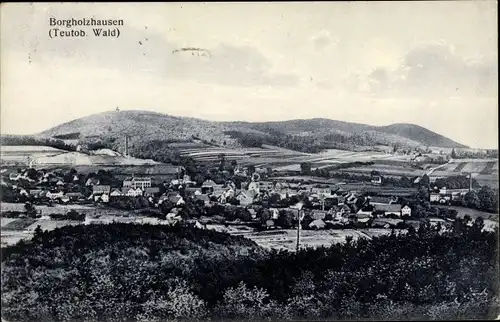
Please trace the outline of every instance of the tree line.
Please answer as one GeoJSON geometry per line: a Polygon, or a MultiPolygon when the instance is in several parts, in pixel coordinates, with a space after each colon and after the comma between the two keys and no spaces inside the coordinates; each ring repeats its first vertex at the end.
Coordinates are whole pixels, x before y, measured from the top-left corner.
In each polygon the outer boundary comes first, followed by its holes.
{"type": "Polygon", "coordinates": [[[79,226],[58,228],[50,232],[37,231],[33,239],[2,250],[2,317],[10,321],[69,321],[73,320],[144,321],[227,319],[360,319],[364,318],[391,319],[411,318],[438,319],[491,318],[498,293],[498,263],[496,251],[498,232],[483,232],[480,223],[467,224],[459,219],[451,230],[443,233],[425,223],[417,229],[409,228],[407,233],[355,240],[347,238],[346,243],[312,249],[303,249],[296,253],[264,250],[248,239],[217,232],[177,226],[173,227],[121,224],[79,226]]]}

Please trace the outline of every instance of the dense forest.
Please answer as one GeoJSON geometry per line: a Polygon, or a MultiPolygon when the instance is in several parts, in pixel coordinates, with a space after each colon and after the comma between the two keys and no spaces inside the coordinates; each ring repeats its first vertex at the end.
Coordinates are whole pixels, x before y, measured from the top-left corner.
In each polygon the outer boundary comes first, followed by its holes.
{"type": "Polygon", "coordinates": [[[250,240],[222,233],[186,227],[120,224],[65,227],[48,232],[37,230],[33,239],[2,250],[2,317],[10,321],[69,321],[73,320],[126,321],[162,321],[184,319],[351,319],[374,318],[383,320],[396,319],[447,319],[490,318],[497,313],[498,280],[497,233],[483,232],[480,220],[470,225],[458,219],[451,230],[438,232],[439,227],[422,224],[418,230],[410,228],[406,234],[393,234],[368,240],[352,240],[326,248],[301,250],[297,253],[265,251],[250,240]]]}

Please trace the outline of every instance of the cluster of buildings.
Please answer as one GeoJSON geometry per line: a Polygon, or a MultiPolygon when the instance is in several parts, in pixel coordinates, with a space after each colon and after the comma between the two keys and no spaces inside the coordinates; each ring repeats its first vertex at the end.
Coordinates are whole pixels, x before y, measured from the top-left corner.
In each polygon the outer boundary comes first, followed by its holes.
{"type": "MultiPolygon", "coordinates": [[[[379,196],[375,194],[368,196],[366,191],[343,190],[341,185],[329,185],[307,184],[299,182],[261,180],[259,174],[248,175],[247,170],[239,167],[235,170],[235,174],[248,178],[238,188],[231,180],[221,184],[208,179],[201,184],[194,183],[187,174],[159,183],[147,176],[136,176],[128,177],[121,181],[121,186],[117,187],[101,183],[97,176],[87,177],[74,173],[71,177],[58,175],[49,171],[38,172],[34,176],[32,168],[1,176],[2,186],[10,186],[21,195],[34,199],[50,200],[63,203],[80,202],[108,203],[115,198],[128,198],[145,197],[152,206],[158,207],[166,201],[178,210],[172,210],[172,218],[178,218],[177,212],[189,200],[205,207],[211,207],[215,205],[234,206],[245,209],[253,219],[257,219],[257,209],[264,207],[272,214],[265,226],[273,228],[283,211],[294,213],[294,219],[300,215],[309,216],[312,222],[307,224],[312,228],[321,228],[331,223],[338,224],[350,222],[370,223],[377,218],[399,218],[411,216],[413,211],[409,205],[399,203],[397,197],[379,196]],[[302,204],[298,207],[294,206],[299,199],[302,204]]],[[[448,204],[467,193],[469,189],[435,189],[430,190],[430,202],[435,203],[448,204]]],[[[372,183],[376,185],[381,183],[382,177],[377,174],[372,174],[372,183]]]]}
{"type": "Polygon", "coordinates": [[[449,204],[453,201],[457,201],[458,200],[470,191],[470,189],[448,189],[445,187],[440,188],[434,187],[429,194],[429,201],[432,203],[449,204]]]}

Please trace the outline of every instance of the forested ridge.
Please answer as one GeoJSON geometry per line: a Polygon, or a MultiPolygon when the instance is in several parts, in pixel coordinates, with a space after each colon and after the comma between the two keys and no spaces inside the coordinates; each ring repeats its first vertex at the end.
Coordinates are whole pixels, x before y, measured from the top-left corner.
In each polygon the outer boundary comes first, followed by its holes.
{"type": "Polygon", "coordinates": [[[69,321],[73,320],[126,321],[161,321],[177,319],[355,319],[370,318],[383,319],[444,319],[489,318],[496,314],[498,285],[497,232],[482,232],[480,220],[468,226],[465,221],[457,220],[452,230],[443,233],[424,223],[418,230],[410,229],[407,234],[393,234],[367,240],[352,240],[326,248],[301,250],[297,253],[265,251],[250,240],[222,233],[186,227],[120,224],[63,227],[50,232],[37,231],[33,239],[2,250],[2,317],[10,321],[69,321]]]}

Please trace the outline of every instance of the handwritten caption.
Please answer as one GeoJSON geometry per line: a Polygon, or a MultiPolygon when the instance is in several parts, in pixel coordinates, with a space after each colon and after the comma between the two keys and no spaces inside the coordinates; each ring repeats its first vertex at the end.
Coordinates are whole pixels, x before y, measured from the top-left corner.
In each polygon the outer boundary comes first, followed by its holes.
{"type": "Polygon", "coordinates": [[[106,19],[84,18],[77,19],[73,18],[69,19],[57,19],[54,17],[49,17],[49,30],[48,32],[49,38],[66,38],[89,37],[87,36],[96,37],[104,37],[119,38],[121,33],[119,26],[123,26],[123,19],[106,19]]]}

